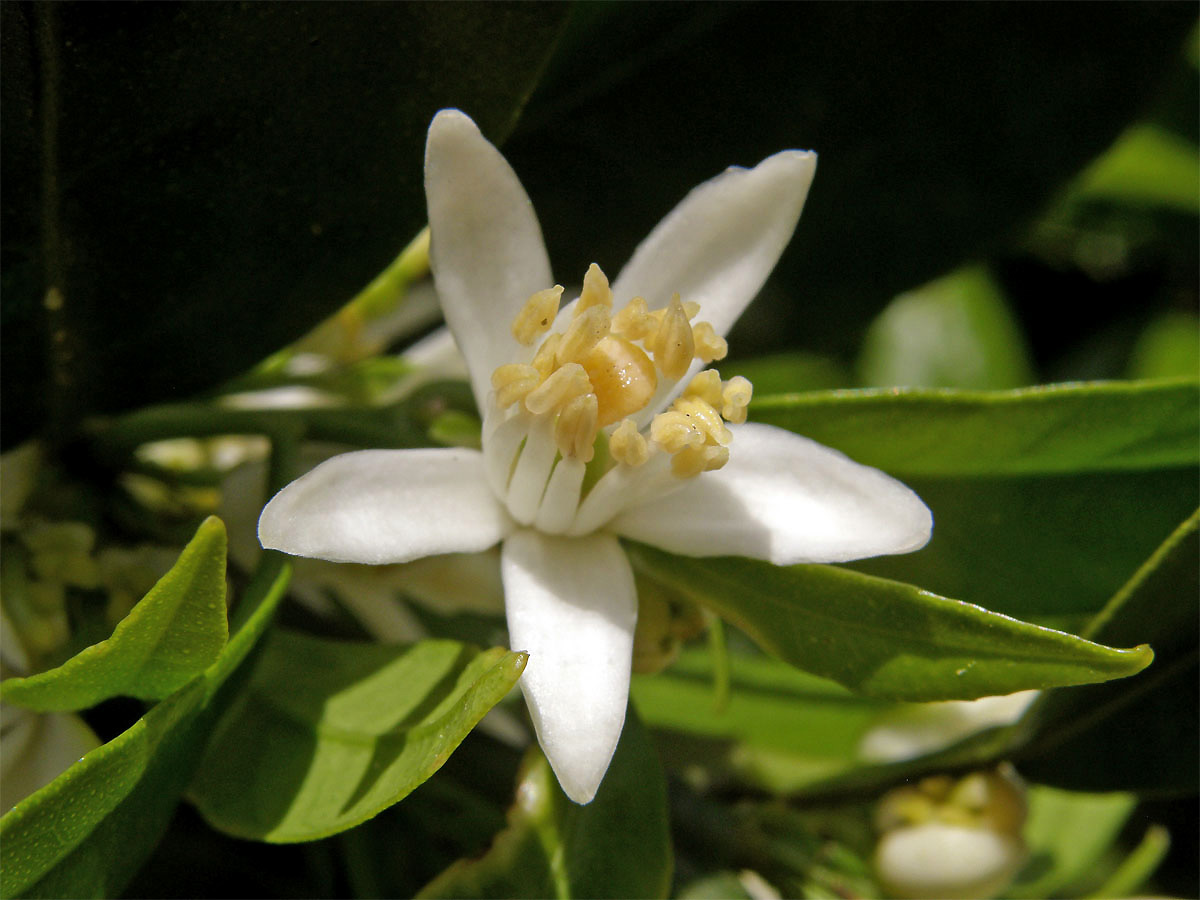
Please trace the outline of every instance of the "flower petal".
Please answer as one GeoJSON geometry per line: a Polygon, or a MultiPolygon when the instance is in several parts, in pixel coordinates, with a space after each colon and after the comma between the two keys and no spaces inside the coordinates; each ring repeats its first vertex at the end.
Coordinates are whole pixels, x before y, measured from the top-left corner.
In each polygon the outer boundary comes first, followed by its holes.
{"type": "Polygon", "coordinates": [[[519,346],[510,331],[512,321],[530,295],[554,284],[536,213],[518,178],[496,148],[484,138],[472,120],[457,109],[439,111],[429,128],[425,162],[425,185],[431,234],[431,265],[445,318],[467,362],[476,399],[481,410],[490,389],[490,375],[497,366],[529,357],[533,350],[519,346]]]}
{"type": "Polygon", "coordinates": [[[729,462],[723,469],[699,475],[673,494],[648,500],[615,516],[610,528],[617,533],[680,554],[694,556],[739,555],[767,560],[777,565],[835,562],[917,550],[928,541],[932,526],[931,512],[910,489],[878,470],[856,463],[837,451],[773,426],[747,424],[730,428],[734,433],[729,462]]]}
{"type": "Polygon", "coordinates": [[[434,554],[482,551],[501,541],[513,525],[494,497],[485,477],[482,453],[464,449],[424,449],[420,450],[364,450],[333,457],[284,488],[265,507],[259,520],[258,534],[263,547],[296,555],[334,561],[374,564],[399,563],[434,554]]]}
{"type": "Polygon", "coordinates": [[[511,648],[530,652],[529,661],[520,681],[543,749],[565,793],[577,803],[589,803],[606,771],[621,733],[627,705],[637,604],[633,575],[626,556],[614,537],[605,533],[582,538],[556,538],[521,529],[502,544],[502,567],[511,648]]]}
{"type": "Polygon", "coordinates": [[[811,152],[791,150],[771,155],[752,169],[734,167],[693,189],[638,247],[612,286],[618,306],[635,296],[642,296],[652,310],[666,305],[673,293],[679,292],[684,300],[701,304],[700,320],[709,321],[719,334],[725,334],[762,286],[793,234],[815,171],[816,155],[811,152]]]}

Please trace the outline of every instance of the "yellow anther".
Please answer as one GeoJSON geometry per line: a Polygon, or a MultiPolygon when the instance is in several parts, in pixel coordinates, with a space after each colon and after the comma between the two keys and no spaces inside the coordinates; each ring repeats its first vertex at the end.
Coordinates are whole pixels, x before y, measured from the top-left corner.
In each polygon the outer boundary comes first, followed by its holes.
{"type": "Polygon", "coordinates": [[[712,369],[708,369],[700,372],[695,375],[684,392],[683,397],[696,397],[703,400],[715,408],[721,407],[723,403],[722,382],[718,372],[712,369]]]}
{"type": "Polygon", "coordinates": [[[657,376],[653,363],[641,349],[627,340],[612,335],[602,338],[581,362],[588,375],[599,404],[599,427],[605,427],[645,407],[654,396],[657,385],[657,376]]]}
{"type": "Polygon", "coordinates": [[[707,322],[699,322],[692,329],[696,357],[702,360],[705,364],[724,359],[728,352],[728,345],[724,338],[717,335],[712,325],[707,322]]]}
{"type": "Polygon", "coordinates": [[[682,304],[686,315],[689,320],[693,319],[699,312],[701,308],[699,302],[687,301],[682,304]]]}
{"type": "Polygon", "coordinates": [[[728,421],[734,424],[741,424],[745,422],[747,417],[747,408],[752,396],[752,385],[750,381],[742,376],[735,376],[725,383],[722,393],[722,405],[721,414],[728,421]]]}
{"type": "Polygon", "coordinates": [[[640,297],[635,297],[619,312],[614,317],[612,323],[612,331],[621,335],[631,341],[644,340],[656,333],[660,324],[660,319],[657,319],[648,312],[646,301],[640,297]]]}
{"type": "Polygon", "coordinates": [[[572,362],[580,362],[610,330],[610,316],[608,308],[603,306],[593,306],[575,316],[563,337],[556,352],[556,360],[559,365],[572,362]]]}
{"type": "Polygon", "coordinates": [[[562,409],[555,424],[555,441],[560,453],[565,457],[575,457],[586,463],[591,461],[594,453],[594,443],[597,433],[597,402],[595,394],[587,393],[572,398],[562,409]]]}
{"type": "Polygon", "coordinates": [[[557,351],[563,336],[557,332],[550,335],[542,344],[538,350],[532,362],[533,367],[537,370],[543,380],[547,378],[555,369],[557,365],[556,359],[557,351]]]}
{"type": "Polygon", "coordinates": [[[673,455],[671,462],[673,474],[681,478],[690,478],[703,472],[719,469],[727,463],[729,456],[729,448],[722,446],[706,446],[686,447],[673,455]]]}
{"type": "Polygon", "coordinates": [[[678,410],[672,409],[655,416],[651,423],[650,437],[669,453],[676,453],[687,447],[703,446],[707,435],[698,427],[696,422],[678,410]]]}
{"type": "Polygon", "coordinates": [[[497,392],[496,400],[500,409],[506,409],[513,404],[523,399],[541,383],[542,377],[535,367],[522,364],[510,364],[501,366],[494,371],[491,377],[491,385],[497,392]]]}
{"type": "Polygon", "coordinates": [[[525,346],[533,344],[536,339],[552,327],[559,307],[560,299],[564,289],[560,284],[553,287],[539,291],[530,296],[512,324],[512,334],[519,343],[525,346]]]}
{"type": "Polygon", "coordinates": [[[525,407],[531,413],[538,415],[565,407],[570,401],[579,396],[591,392],[591,386],[586,373],[582,366],[576,363],[570,363],[553,372],[544,382],[526,396],[525,407]]]}
{"type": "Polygon", "coordinates": [[[645,438],[638,430],[633,420],[626,418],[621,423],[613,432],[609,439],[609,450],[612,458],[625,465],[635,467],[643,464],[649,459],[649,446],[645,438]]]}
{"type": "Polygon", "coordinates": [[[656,364],[670,379],[680,379],[687,371],[695,354],[693,334],[685,310],[678,294],[674,294],[663,316],[662,323],[652,341],[652,346],[656,364]]]}
{"type": "Polygon", "coordinates": [[[581,316],[587,309],[597,306],[602,306],[610,312],[613,304],[613,296],[607,277],[596,263],[592,263],[585,274],[581,294],[574,310],[574,316],[581,316]]]}
{"type": "Polygon", "coordinates": [[[703,400],[693,397],[682,397],[673,404],[673,409],[681,413],[689,419],[707,438],[706,443],[713,443],[721,445],[728,445],[732,440],[732,434],[725,426],[717,410],[703,400]]]}

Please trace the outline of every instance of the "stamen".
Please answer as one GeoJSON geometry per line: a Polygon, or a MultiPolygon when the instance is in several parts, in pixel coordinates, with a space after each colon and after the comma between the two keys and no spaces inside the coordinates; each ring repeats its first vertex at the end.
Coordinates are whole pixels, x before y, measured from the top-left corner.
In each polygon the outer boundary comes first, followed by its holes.
{"type": "Polygon", "coordinates": [[[649,459],[649,446],[645,438],[638,430],[632,419],[625,418],[609,437],[609,451],[611,456],[620,463],[632,467],[643,465],[649,459]]]}
{"type": "Polygon", "coordinates": [[[647,339],[657,332],[660,321],[648,312],[646,301],[640,297],[634,297],[623,309],[614,316],[611,327],[612,331],[631,341],[639,341],[647,339]]]}
{"type": "Polygon", "coordinates": [[[529,430],[525,444],[516,462],[507,492],[507,506],[513,517],[522,524],[527,525],[532,523],[550,478],[556,451],[552,427],[548,419],[535,420],[529,430]]]}
{"type": "Polygon", "coordinates": [[[695,346],[691,327],[679,295],[674,294],[665,312],[662,323],[652,341],[655,362],[670,379],[678,380],[686,373],[695,355],[695,346]]]}
{"type": "Polygon", "coordinates": [[[555,368],[557,351],[563,336],[557,332],[550,335],[543,343],[537,352],[532,362],[533,367],[537,370],[542,380],[548,378],[555,368]]]}
{"type": "Polygon", "coordinates": [[[581,489],[586,467],[582,460],[571,458],[563,458],[558,461],[550,478],[534,521],[534,527],[545,533],[557,534],[565,531],[572,523],[580,502],[581,489]]]}
{"type": "Polygon", "coordinates": [[[563,337],[556,352],[556,360],[559,365],[581,361],[601,339],[608,335],[611,321],[608,308],[604,306],[592,306],[575,316],[563,337]]]}
{"type": "Polygon", "coordinates": [[[699,322],[692,328],[696,356],[706,364],[724,359],[728,352],[728,345],[725,339],[716,334],[710,322],[699,322]]]}
{"type": "Polygon", "coordinates": [[[736,376],[727,381],[722,393],[722,416],[728,421],[735,424],[741,424],[746,421],[748,404],[751,400],[753,388],[751,382],[743,376],[736,376]]]}
{"type": "Polygon", "coordinates": [[[610,311],[613,304],[613,295],[607,277],[596,263],[592,263],[585,274],[583,281],[583,287],[574,312],[575,317],[581,316],[586,310],[596,306],[601,306],[610,311]]]}
{"type": "Polygon", "coordinates": [[[722,384],[718,371],[711,369],[706,369],[696,374],[683,393],[683,397],[697,397],[715,408],[719,407],[723,404],[722,384]]]}
{"type": "Polygon", "coordinates": [[[535,367],[522,364],[510,364],[501,366],[494,371],[491,377],[491,385],[497,392],[496,400],[498,407],[502,410],[523,399],[540,384],[542,377],[535,367]]]}
{"type": "Polygon", "coordinates": [[[696,447],[686,447],[673,455],[671,461],[672,471],[678,478],[690,478],[703,472],[719,469],[727,463],[729,456],[729,448],[722,446],[698,446],[696,447]]]}
{"type": "Polygon", "coordinates": [[[553,287],[539,291],[530,296],[512,324],[512,333],[518,342],[524,346],[532,345],[539,335],[548,331],[553,324],[558,310],[561,295],[564,289],[560,284],[553,287]]]}
{"type": "Polygon", "coordinates": [[[706,436],[687,415],[675,409],[671,409],[656,416],[651,422],[651,438],[669,453],[677,453],[687,447],[704,445],[706,436]]]}
{"type": "Polygon", "coordinates": [[[561,408],[574,398],[591,391],[591,384],[583,367],[576,363],[570,363],[553,372],[543,383],[525,398],[525,408],[536,416],[561,408]]]}
{"type": "Polygon", "coordinates": [[[597,399],[593,392],[574,397],[565,405],[559,415],[555,427],[555,441],[560,453],[565,457],[575,457],[585,464],[592,459],[594,452],[594,444],[597,433],[597,399]]]}
{"type": "Polygon", "coordinates": [[[705,443],[715,443],[726,447],[732,441],[732,433],[725,427],[717,410],[703,400],[693,397],[681,397],[674,405],[674,409],[686,416],[703,432],[707,439],[705,443]]]}

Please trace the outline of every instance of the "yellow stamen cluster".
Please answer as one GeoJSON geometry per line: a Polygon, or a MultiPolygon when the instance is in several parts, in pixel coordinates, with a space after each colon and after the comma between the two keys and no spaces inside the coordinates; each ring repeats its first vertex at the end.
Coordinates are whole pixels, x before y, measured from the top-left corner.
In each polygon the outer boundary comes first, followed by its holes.
{"type": "MultiPolygon", "coordinates": [[[[677,293],[665,308],[650,312],[644,299],[637,296],[613,316],[613,296],[608,280],[598,265],[592,263],[584,277],[583,288],[566,331],[547,335],[528,364],[503,365],[496,369],[491,380],[501,410],[521,403],[530,414],[556,416],[554,434],[560,454],[590,462],[598,430],[619,422],[609,441],[610,456],[619,463],[636,467],[648,461],[652,448],[629,416],[645,408],[657,393],[659,372],[673,381],[684,377],[695,358],[707,363],[724,358],[728,346],[708,322],[691,322],[699,314],[699,304],[683,302],[677,293]]],[[[655,418],[650,438],[671,453],[674,473],[685,476],[723,466],[728,457],[727,446],[732,437],[722,421],[743,422],[750,395],[749,381],[737,378],[723,384],[715,371],[701,372],[671,409],[655,418]]],[[[563,288],[556,286],[531,295],[512,324],[512,335],[524,346],[531,346],[552,327],[556,318],[563,288]]]]}
{"type": "Polygon", "coordinates": [[[715,370],[706,370],[697,374],[671,408],[655,417],[650,428],[651,438],[672,456],[672,472],[679,477],[690,477],[703,472],[721,468],[728,460],[732,435],[725,423],[741,424],[746,418],[746,409],[752,393],[750,382],[739,375],[723,383],[715,370]]]}

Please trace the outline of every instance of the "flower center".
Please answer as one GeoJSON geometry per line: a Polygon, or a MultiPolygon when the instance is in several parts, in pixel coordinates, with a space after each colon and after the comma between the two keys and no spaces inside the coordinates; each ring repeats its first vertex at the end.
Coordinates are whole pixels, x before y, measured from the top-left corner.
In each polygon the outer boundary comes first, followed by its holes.
{"type": "Polygon", "coordinates": [[[585,466],[596,463],[596,448],[608,442],[604,466],[638,468],[661,452],[670,456],[670,472],[683,479],[726,464],[732,435],[724,423],[744,423],[752,389],[749,381],[739,376],[723,382],[715,369],[700,371],[669,409],[655,416],[646,430],[632,419],[688,373],[695,359],[707,364],[725,357],[728,346],[708,322],[694,322],[700,305],[683,302],[677,293],[663,309],[650,311],[644,299],[637,296],[613,316],[613,293],[600,267],[592,263],[584,277],[583,288],[566,330],[545,335],[554,328],[563,289],[560,285],[537,292],[528,299],[511,326],[518,343],[530,348],[542,339],[529,362],[503,365],[494,370],[485,449],[492,483],[518,520],[551,531],[568,531],[580,498],[585,466]]]}

